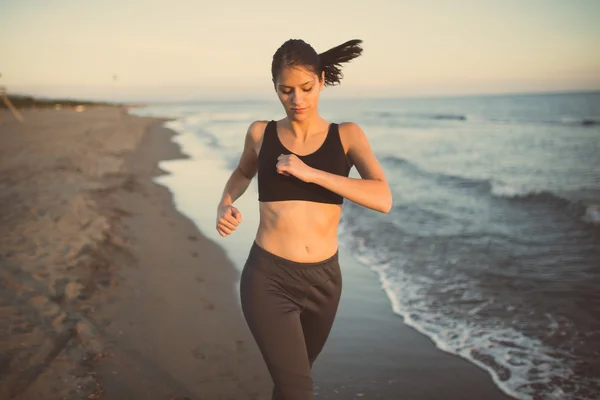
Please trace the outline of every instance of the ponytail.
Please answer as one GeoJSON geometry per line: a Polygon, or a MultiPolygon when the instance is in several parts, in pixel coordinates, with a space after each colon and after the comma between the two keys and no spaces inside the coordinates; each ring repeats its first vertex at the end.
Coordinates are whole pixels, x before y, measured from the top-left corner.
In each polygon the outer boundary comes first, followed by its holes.
{"type": "Polygon", "coordinates": [[[341,64],[346,63],[361,55],[363,50],[360,45],[363,40],[355,39],[356,40],[351,40],[330,49],[320,54],[319,55],[322,71],[324,71],[324,75],[325,85],[328,86],[339,84],[343,76],[341,69],[341,64]]]}

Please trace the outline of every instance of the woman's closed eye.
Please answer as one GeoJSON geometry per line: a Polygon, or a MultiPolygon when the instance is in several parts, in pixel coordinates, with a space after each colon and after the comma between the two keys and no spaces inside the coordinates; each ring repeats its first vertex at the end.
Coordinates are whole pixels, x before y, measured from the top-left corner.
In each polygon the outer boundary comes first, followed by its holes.
{"type": "MultiPolygon", "coordinates": [[[[303,88],[302,90],[306,93],[308,93],[312,91],[314,87],[309,87],[311,88],[303,88]]],[[[292,92],[292,90],[282,90],[282,93],[285,94],[291,94],[292,92]]]]}

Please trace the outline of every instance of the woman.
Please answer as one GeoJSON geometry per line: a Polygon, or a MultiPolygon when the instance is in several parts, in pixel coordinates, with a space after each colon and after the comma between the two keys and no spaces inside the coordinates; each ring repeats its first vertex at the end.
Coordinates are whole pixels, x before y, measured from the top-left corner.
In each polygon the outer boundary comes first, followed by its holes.
{"type": "Polygon", "coordinates": [[[255,121],[249,127],[240,161],[227,182],[219,205],[216,228],[223,238],[232,233],[242,221],[241,212],[232,204],[244,193],[255,174],[258,178],[260,221],[257,233],[241,276],[240,288],[243,313],[265,361],[274,383],[273,399],[313,399],[311,367],[324,345],[334,320],[340,298],[342,281],[338,259],[337,231],[344,198],[379,212],[388,213],[392,204],[391,193],[382,169],[377,161],[363,132],[355,123],[330,123],[319,116],[318,105],[320,92],[325,86],[338,84],[342,76],[339,64],[352,60],[362,54],[361,40],[353,40],[319,54],[308,44],[301,40],[288,40],[273,55],[272,76],[275,89],[287,116],[279,121],[255,121]],[[349,171],[354,165],[362,179],[349,178],[349,171]]]}

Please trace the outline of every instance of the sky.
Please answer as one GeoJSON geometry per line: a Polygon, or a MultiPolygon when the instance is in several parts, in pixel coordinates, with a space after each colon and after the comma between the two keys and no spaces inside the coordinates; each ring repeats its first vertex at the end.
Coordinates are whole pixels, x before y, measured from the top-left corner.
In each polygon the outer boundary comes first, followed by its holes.
{"type": "Polygon", "coordinates": [[[319,53],[351,39],[363,39],[363,55],[344,66],[342,85],[325,89],[334,97],[400,97],[585,90],[600,90],[600,0],[594,0],[430,0],[304,1],[240,0],[218,1],[184,0],[105,0],[98,2],[63,0],[0,0],[0,83],[11,91],[46,96],[64,96],[112,100],[170,100],[267,98],[275,95],[271,81],[270,68],[273,53],[288,38],[300,38],[311,44],[319,53]]]}

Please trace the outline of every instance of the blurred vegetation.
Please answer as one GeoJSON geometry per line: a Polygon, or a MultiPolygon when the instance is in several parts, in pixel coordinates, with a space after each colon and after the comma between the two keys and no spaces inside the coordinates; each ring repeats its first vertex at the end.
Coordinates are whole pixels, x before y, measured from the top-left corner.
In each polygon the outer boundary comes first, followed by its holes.
{"type": "MultiPolygon", "coordinates": [[[[20,95],[13,95],[9,94],[8,98],[13,105],[17,108],[53,108],[57,107],[66,108],[75,107],[80,105],[88,107],[91,106],[122,106],[118,103],[114,103],[94,101],[87,101],[67,98],[63,99],[36,98],[32,96],[20,95]]],[[[2,101],[0,96],[0,108],[7,108],[6,104],[2,101]]]]}

